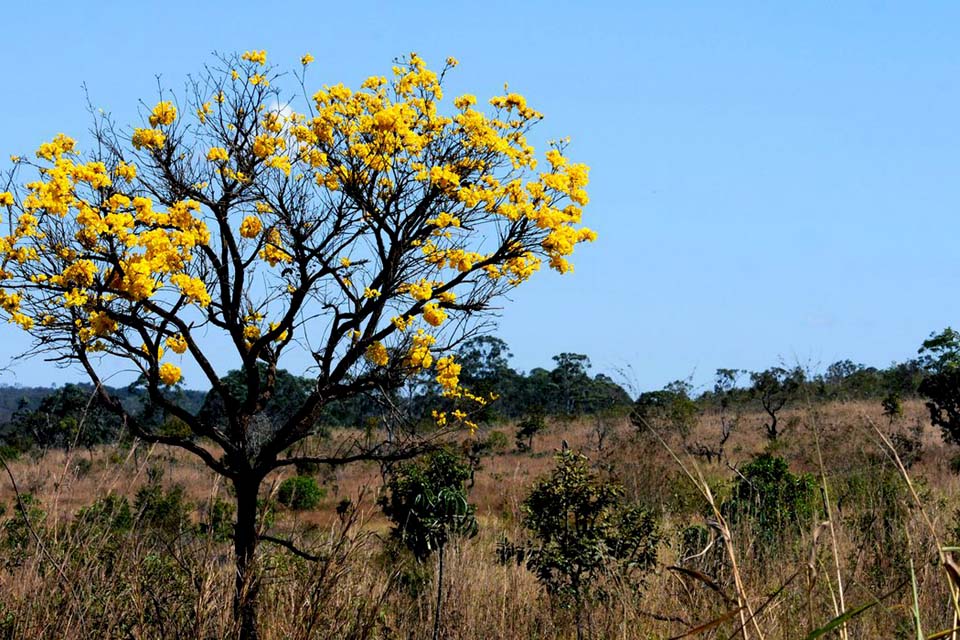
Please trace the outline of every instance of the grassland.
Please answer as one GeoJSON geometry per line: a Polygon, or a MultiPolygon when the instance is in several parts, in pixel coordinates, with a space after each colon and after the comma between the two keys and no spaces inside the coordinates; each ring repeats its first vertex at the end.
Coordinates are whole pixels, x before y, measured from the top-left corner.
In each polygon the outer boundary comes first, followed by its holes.
{"type": "MultiPolygon", "coordinates": [[[[481,531],[475,538],[454,540],[448,552],[442,637],[471,640],[575,637],[571,612],[555,605],[523,564],[498,562],[497,547],[503,540],[524,541],[520,504],[533,481],[553,468],[552,452],[564,445],[584,453],[601,473],[623,484],[628,498],[658,512],[662,537],[656,569],[637,584],[609,577],[602,598],[590,607],[586,631],[594,638],[803,638],[844,611],[870,607],[822,637],[863,638],[925,638],[956,627],[948,572],[938,549],[960,543],[960,479],[949,467],[955,453],[928,424],[923,405],[906,402],[904,416],[891,423],[874,404],[859,402],[800,407],[784,412],[784,434],[772,444],[763,437],[762,415],[744,415],[726,446],[726,460],[709,462],[687,455],[679,436],[639,431],[625,419],[590,419],[553,423],[526,454],[504,449],[484,457],[469,498],[476,506],[481,531]],[[719,504],[728,498],[742,465],[764,450],[786,458],[793,473],[812,473],[820,492],[814,517],[768,542],[749,518],[732,522],[726,547],[705,497],[683,469],[700,478],[719,504]],[[707,533],[699,550],[690,548],[691,526],[707,533]]],[[[211,522],[218,498],[230,499],[224,486],[197,461],[178,451],[141,445],[52,452],[9,462],[0,497],[6,508],[0,532],[0,638],[225,638],[231,635],[232,547],[226,536],[200,534],[198,525],[211,522]],[[119,534],[110,517],[77,517],[77,513],[110,493],[136,502],[152,486],[167,510],[147,521],[134,509],[134,527],[119,534]]],[[[431,564],[419,565],[388,544],[388,524],[375,504],[383,469],[368,463],[318,471],[327,493],[318,509],[304,512],[275,510],[269,535],[294,542],[311,560],[269,542],[261,545],[264,582],[260,612],[266,638],[430,638],[434,584],[431,564]]],[[[688,441],[717,439],[718,416],[704,414],[688,441]]],[[[346,430],[334,433],[333,441],[355,435],[346,430]]],[[[511,424],[495,428],[513,439],[511,424]]],[[[267,483],[275,489],[283,477],[276,475],[267,483]]]]}

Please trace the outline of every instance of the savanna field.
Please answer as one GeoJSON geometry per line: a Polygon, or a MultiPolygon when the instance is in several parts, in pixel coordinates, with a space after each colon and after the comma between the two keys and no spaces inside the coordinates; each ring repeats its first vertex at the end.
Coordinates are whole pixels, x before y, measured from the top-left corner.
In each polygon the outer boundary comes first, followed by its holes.
{"type": "MultiPolygon", "coordinates": [[[[487,426],[459,444],[487,441],[467,497],[476,506],[477,530],[473,537],[451,537],[446,557],[441,636],[451,638],[565,638],[577,635],[572,604],[545,590],[535,574],[503,549],[537,542],[523,525],[523,503],[536,480],[549,474],[564,447],[585,454],[598,480],[622,483],[624,500],[643,505],[658,521],[654,561],[648,568],[602,571],[584,608],[583,635],[596,638],[741,637],[738,592],[751,607],[747,637],[799,639],[848,611],[858,612],[825,636],[915,638],[917,615],[928,635],[953,628],[949,581],[936,549],[960,542],[958,476],[948,468],[953,452],[930,425],[927,409],[914,399],[893,419],[874,401],[841,401],[786,408],[781,418],[783,432],[773,444],[764,435],[765,414],[743,413],[727,441],[722,463],[686,453],[684,443],[718,441],[720,411],[700,414],[685,439],[666,431],[663,443],[622,416],[553,420],[534,438],[532,451],[516,451],[514,424],[487,426]],[[760,470],[751,480],[767,492],[755,497],[785,512],[777,517],[757,504],[733,504],[744,466],[764,453],[784,460],[794,481],[805,477],[810,484],[809,503],[793,504],[785,479],[760,470]],[[709,487],[729,526],[730,546],[725,548],[708,501],[679,463],[709,487]]],[[[186,454],[142,443],[47,452],[6,463],[20,493],[21,513],[8,476],[3,486],[2,562],[3,630],[7,637],[221,638],[230,636],[231,615],[223,606],[233,589],[229,514],[220,511],[231,499],[221,480],[186,454]]],[[[262,624],[265,638],[418,638],[432,635],[437,556],[419,562],[390,538],[391,525],[375,502],[384,480],[380,466],[368,463],[303,471],[322,488],[317,505],[299,511],[278,503],[278,489],[294,470],[267,478],[264,500],[270,535],[295,542],[301,554],[263,543],[262,624]]],[[[363,433],[341,429],[308,445],[318,454],[363,433]]]]}

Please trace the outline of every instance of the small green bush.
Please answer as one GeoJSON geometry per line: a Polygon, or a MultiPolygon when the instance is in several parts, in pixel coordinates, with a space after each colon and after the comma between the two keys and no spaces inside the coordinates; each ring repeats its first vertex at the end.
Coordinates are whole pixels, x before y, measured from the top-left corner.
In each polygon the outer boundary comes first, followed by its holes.
{"type": "Polygon", "coordinates": [[[285,480],[280,484],[277,494],[277,499],[279,503],[293,510],[308,510],[316,507],[325,495],[325,491],[321,488],[312,476],[295,476],[285,480]]]}
{"type": "Polygon", "coordinates": [[[487,435],[486,442],[490,449],[497,452],[503,452],[509,447],[509,440],[506,434],[501,431],[493,430],[487,435]]]}
{"type": "Polygon", "coordinates": [[[744,466],[734,487],[731,498],[723,504],[724,513],[734,522],[749,521],[753,526],[757,542],[772,544],[782,541],[783,534],[806,529],[816,513],[816,482],[811,474],[794,474],[790,472],[786,460],[765,452],[744,466]]]}

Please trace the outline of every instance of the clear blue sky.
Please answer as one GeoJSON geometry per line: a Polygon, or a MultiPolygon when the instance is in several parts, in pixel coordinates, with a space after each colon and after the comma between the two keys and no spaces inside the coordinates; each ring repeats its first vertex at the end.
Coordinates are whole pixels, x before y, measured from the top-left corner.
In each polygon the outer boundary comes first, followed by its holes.
{"type": "MultiPolygon", "coordinates": [[[[271,61],[295,65],[305,51],[314,54],[313,82],[357,84],[368,75],[388,73],[392,58],[415,50],[437,66],[450,54],[462,61],[449,90],[490,96],[507,81],[548,117],[540,128],[545,137],[572,135],[570,154],[592,166],[591,201],[584,219],[601,237],[575,255],[576,273],[562,277],[546,273],[518,291],[504,309],[499,333],[512,347],[518,369],[547,365],[560,350],[587,353],[599,371],[630,365],[637,385],[650,389],[694,372],[701,383],[718,367],[763,368],[782,358],[825,365],[842,357],[878,366],[912,356],[928,332],[960,321],[960,258],[955,248],[960,230],[960,5],[951,3],[765,3],[519,2],[506,3],[246,2],[17,2],[5,7],[0,56],[5,62],[0,117],[0,157],[29,151],[60,130],[82,138],[89,122],[80,83],[86,83],[93,102],[129,123],[140,99],[153,100],[157,73],[173,88],[217,51],[267,48],[271,61]]],[[[0,376],[0,383],[44,384],[81,377],[36,361],[0,376]]],[[[24,334],[3,326],[0,330],[0,364],[24,346],[24,334]]]]}

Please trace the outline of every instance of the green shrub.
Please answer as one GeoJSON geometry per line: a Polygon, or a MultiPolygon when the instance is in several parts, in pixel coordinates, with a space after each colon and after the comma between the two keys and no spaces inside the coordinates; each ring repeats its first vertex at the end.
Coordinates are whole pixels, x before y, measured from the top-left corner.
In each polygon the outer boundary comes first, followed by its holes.
{"type": "Polygon", "coordinates": [[[469,504],[464,484],[470,478],[470,468],[459,455],[452,451],[441,449],[417,461],[400,465],[392,475],[386,487],[387,491],[378,501],[385,514],[394,524],[392,536],[408,547],[421,562],[437,550],[441,550],[452,535],[475,535],[477,527],[473,506],[469,504]]]}
{"type": "Polygon", "coordinates": [[[540,411],[533,411],[522,418],[517,425],[517,432],[515,438],[517,451],[527,452],[533,450],[533,440],[536,435],[542,432],[546,429],[546,424],[545,415],[540,411]]]}
{"type": "Polygon", "coordinates": [[[765,452],[743,467],[729,499],[723,505],[724,512],[734,523],[748,521],[753,525],[756,542],[775,543],[782,540],[783,533],[796,532],[806,528],[816,512],[816,482],[811,474],[791,474],[785,459],[765,452]]]}
{"type": "Polygon", "coordinates": [[[128,533],[133,526],[133,515],[130,504],[126,497],[110,493],[98,499],[92,504],[77,511],[74,522],[74,529],[84,526],[99,529],[104,529],[111,533],[128,533]]]}
{"type": "Polygon", "coordinates": [[[280,484],[277,494],[277,502],[293,510],[307,510],[315,508],[325,496],[325,492],[313,477],[300,475],[288,478],[280,484]]]}
{"type": "Polygon", "coordinates": [[[174,539],[180,536],[190,525],[190,514],[193,507],[186,499],[183,487],[175,486],[166,491],[159,483],[159,474],[152,476],[151,481],[137,492],[134,503],[134,511],[137,523],[157,534],[163,538],[174,539]]]}
{"type": "Polygon", "coordinates": [[[492,430],[487,436],[486,441],[490,449],[497,452],[503,452],[509,447],[509,440],[506,434],[497,430],[492,430]]]}
{"type": "Polygon", "coordinates": [[[235,508],[233,504],[217,497],[207,506],[204,519],[199,525],[198,529],[201,534],[208,534],[215,540],[223,542],[229,540],[233,532],[235,508]]]}
{"type": "MultiPolygon", "coordinates": [[[[565,449],[556,455],[556,468],[537,482],[523,503],[524,525],[533,535],[534,539],[527,557],[527,566],[551,595],[561,604],[575,608],[579,636],[582,611],[587,604],[604,594],[597,583],[602,574],[614,573],[627,580],[635,579],[653,567],[660,538],[656,520],[649,511],[625,502],[623,486],[601,478],[590,467],[586,457],[565,449]]],[[[501,561],[509,560],[509,554],[501,552],[501,561]]]]}

